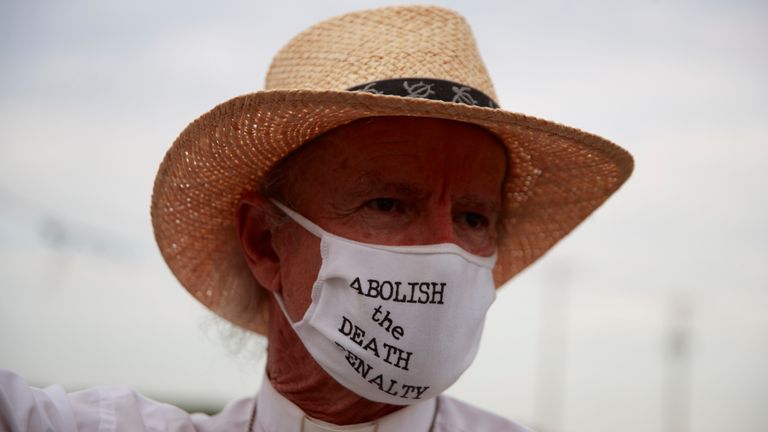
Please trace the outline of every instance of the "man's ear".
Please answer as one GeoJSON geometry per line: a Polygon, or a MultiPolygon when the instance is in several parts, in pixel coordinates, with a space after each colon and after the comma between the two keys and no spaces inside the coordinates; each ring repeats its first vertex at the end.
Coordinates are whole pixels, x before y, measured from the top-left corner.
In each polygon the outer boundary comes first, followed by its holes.
{"type": "Polygon", "coordinates": [[[272,204],[257,192],[249,192],[241,198],[235,214],[237,231],[244,257],[253,275],[259,284],[269,291],[276,292],[281,292],[280,261],[273,245],[272,231],[274,228],[270,222],[274,217],[271,213],[273,209],[272,204]]]}

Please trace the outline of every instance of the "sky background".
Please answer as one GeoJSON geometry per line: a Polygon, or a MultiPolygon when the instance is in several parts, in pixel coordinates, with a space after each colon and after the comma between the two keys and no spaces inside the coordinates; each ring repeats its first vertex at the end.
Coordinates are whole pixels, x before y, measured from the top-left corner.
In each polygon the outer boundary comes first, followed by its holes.
{"type": "MultiPolygon", "coordinates": [[[[768,430],[768,176],[768,3],[755,1],[655,1],[509,1],[437,2],[462,13],[473,28],[503,108],[567,124],[604,136],[629,150],[636,158],[636,172],[622,189],[560,245],[502,289],[489,317],[478,360],[448,393],[544,431],[675,431],[768,430]]],[[[155,398],[194,407],[220,407],[233,398],[256,393],[262,374],[264,341],[234,331],[195,302],[169,273],[154,244],[149,216],[150,193],[156,169],[170,143],[190,121],[226,99],[260,89],[272,55],[295,34],[317,21],[349,11],[399,2],[359,1],[201,2],[5,1],[0,4],[0,368],[11,368],[35,385],[63,384],[69,391],[98,384],[127,385],[155,398]]]]}

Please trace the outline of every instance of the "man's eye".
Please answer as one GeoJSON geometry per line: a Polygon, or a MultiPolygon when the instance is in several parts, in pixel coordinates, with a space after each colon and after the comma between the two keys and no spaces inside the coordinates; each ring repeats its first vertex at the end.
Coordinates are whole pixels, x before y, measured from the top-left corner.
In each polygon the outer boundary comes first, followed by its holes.
{"type": "Polygon", "coordinates": [[[465,212],[460,215],[460,219],[462,223],[471,228],[476,229],[486,227],[488,224],[488,219],[484,216],[478,213],[470,212],[465,212]]]}
{"type": "Polygon", "coordinates": [[[390,212],[396,209],[396,203],[395,199],[387,198],[377,198],[367,202],[366,206],[374,210],[381,212],[390,212]]]}

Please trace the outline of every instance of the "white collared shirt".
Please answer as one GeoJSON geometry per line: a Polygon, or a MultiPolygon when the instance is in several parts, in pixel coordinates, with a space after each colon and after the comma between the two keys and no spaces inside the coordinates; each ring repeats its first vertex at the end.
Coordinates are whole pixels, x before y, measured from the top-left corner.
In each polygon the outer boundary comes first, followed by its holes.
{"type": "Polygon", "coordinates": [[[261,388],[257,397],[257,411],[255,432],[271,432],[275,431],[296,432],[398,432],[403,431],[428,432],[435,414],[436,400],[432,399],[406,407],[379,419],[375,422],[346,426],[339,426],[308,418],[300,408],[284,397],[273,388],[268,378],[264,377],[261,388]]]}
{"type": "Polygon", "coordinates": [[[473,432],[489,431],[498,432],[531,432],[526,428],[447,396],[442,396],[407,407],[369,423],[349,426],[336,426],[308,418],[297,406],[275,391],[266,377],[257,397],[239,399],[229,404],[218,415],[189,414],[177,407],[148,399],[130,389],[118,387],[97,387],[68,394],[58,385],[40,389],[29,387],[23,379],[9,371],[0,369],[0,430],[16,432],[119,432],[153,432],[164,431],[183,432],[246,431],[255,405],[256,411],[254,430],[260,432],[473,432]]]}

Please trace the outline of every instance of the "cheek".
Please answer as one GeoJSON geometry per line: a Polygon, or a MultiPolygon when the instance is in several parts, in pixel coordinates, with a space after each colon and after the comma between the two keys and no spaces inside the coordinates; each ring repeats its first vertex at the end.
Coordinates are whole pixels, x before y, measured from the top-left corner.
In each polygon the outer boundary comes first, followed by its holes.
{"type": "Polygon", "coordinates": [[[302,319],[311,302],[311,291],[318,274],[322,261],[320,254],[320,239],[300,228],[291,227],[284,235],[276,236],[275,247],[280,263],[281,293],[288,312],[294,322],[302,319]]]}

